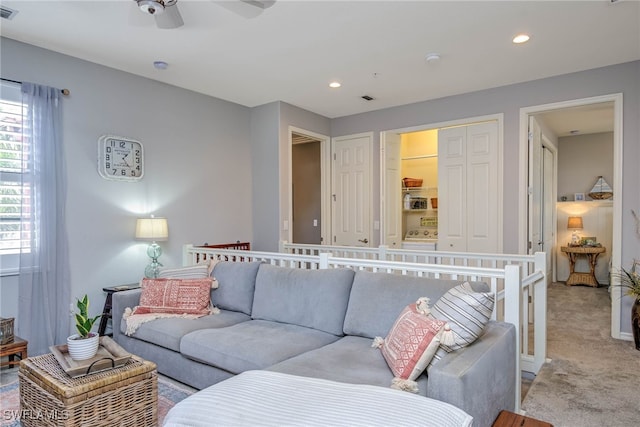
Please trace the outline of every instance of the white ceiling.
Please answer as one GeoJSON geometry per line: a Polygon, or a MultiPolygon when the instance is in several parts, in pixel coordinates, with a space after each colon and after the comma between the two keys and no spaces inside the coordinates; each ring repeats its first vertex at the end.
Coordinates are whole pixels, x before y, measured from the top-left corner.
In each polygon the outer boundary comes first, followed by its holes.
{"type": "MultiPolygon", "coordinates": [[[[640,2],[636,0],[559,1],[340,1],[280,0],[257,16],[248,18],[232,11],[248,12],[246,4],[204,0],[177,0],[185,26],[170,30],[156,28],[152,17],[141,14],[132,0],[20,1],[2,0],[2,4],[19,11],[13,20],[1,20],[0,35],[250,107],[280,100],[331,118],[432,99],[640,59],[640,2]],[[531,40],[523,45],[514,45],[510,39],[519,32],[531,33],[531,40]],[[155,59],[169,62],[168,70],[160,71],[152,68],[155,59]],[[440,53],[441,61],[428,64],[424,56],[433,52],[440,53]],[[343,83],[340,89],[329,89],[328,82],[335,79],[343,83]],[[367,102],[360,98],[365,94],[374,97],[374,101],[367,102]]],[[[67,87],[73,91],[73,82],[60,82],[67,87]]]]}

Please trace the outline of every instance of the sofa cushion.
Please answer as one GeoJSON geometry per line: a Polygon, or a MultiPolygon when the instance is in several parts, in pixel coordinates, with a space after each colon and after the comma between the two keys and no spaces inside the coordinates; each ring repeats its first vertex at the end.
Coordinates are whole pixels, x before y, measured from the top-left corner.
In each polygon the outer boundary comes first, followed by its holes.
{"type": "Polygon", "coordinates": [[[260,262],[235,262],[221,261],[216,264],[212,272],[212,276],[218,281],[218,289],[214,290],[211,295],[212,301],[218,308],[226,310],[238,311],[250,315],[253,302],[256,277],[260,262]]]}
{"type": "Polygon", "coordinates": [[[251,320],[228,327],[219,329],[208,329],[191,332],[183,337],[180,344],[180,350],[183,355],[192,359],[209,364],[235,374],[254,369],[262,369],[302,353],[324,346],[337,340],[337,336],[318,330],[294,325],[261,320],[251,320]]]}
{"type": "MultiPolygon", "coordinates": [[[[379,336],[386,336],[398,315],[407,305],[414,302],[421,297],[426,297],[435,302],[448,290],[463,282],[459,280],[450,280],[426,278],[385,273],[359,271],[355,274],[344,325],[344,333],[348,335],[354,335],[372,338],[379,336]]],[[[472,287],[479,291],[488,291],[489,287],[485,283],[471,282],[472,287]]]]}
{"type": "MultiPolygon", "coordinates": [[[[279,372],[302,376],[321,378],[335,381],[358,384],[369,384],[388,388],[394,376],[388,366],[379,349],[371,348],[371,339],[357,336],[345,336],[337,341],[323,347],[300,355],[266,368],[266,370],[279,372]]],[[[417,379],[420,395],[426,395],[427,380],[426,375],[422,375],[417,379]]]]}
{"type": "Polygon", "coordinates": [[[400,314],[381,345],[381,352],[396,378],[413,381],[424,371],[434,355],[440,344],[440,338],[444,330],[445,322],[430,317],[422,313],[418,312],[415,303],[407,306],[400,314]]]}
{"type": "Polygon", "coordinates": [[[252,318],[256,319],[269,320],[313,328],[340,336],[343,335],[343,325],[354,274],[352,270],[344,269],[306,270],[280,267],[264,264],[260,268],[257,275],[254,302],[252,312],[252,318]]]}
{"type": "MultiPolygon", "coordinates": [[[[157,319],[151,322],[140,325],[132,337],[148,342],[176,351],[180,351],[180,341],[184,335],[195,330],[224,327],[250,320],[250,318],[247,314],[231,311],[221,310],[219,314],[205,316],[193,319],[183,318],[178,317],[157,319]]],[[[121,318],[120,330],[124,335],[127,329],[126,320],[121,318]]]]}

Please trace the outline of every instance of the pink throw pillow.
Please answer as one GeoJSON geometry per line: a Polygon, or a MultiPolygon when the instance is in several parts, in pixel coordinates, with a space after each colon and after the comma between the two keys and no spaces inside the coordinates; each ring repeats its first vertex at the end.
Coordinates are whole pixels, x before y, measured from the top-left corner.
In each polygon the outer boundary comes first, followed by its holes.
{"type": "Polygon", "coordinates": [[[399,315],[384,341],[381,348],[382,353],[386,361],[396,378],[413,381],[423,372],[433,357],[440,343],[440,337],[444,329],[446,322],[428,317],[424,314],[417,311],[416,304],[410,304],[399,315]]]}
{"type": "Polygon", "coordinates": [[[140,301],[140,305],[135,308],[133,314],[162,313],[181,314],[206,315],[211,313],[210,295],[212,282],[212,278],[192,279],[150,279],[146,278],[141,281],[142,291],[140,301]]]}

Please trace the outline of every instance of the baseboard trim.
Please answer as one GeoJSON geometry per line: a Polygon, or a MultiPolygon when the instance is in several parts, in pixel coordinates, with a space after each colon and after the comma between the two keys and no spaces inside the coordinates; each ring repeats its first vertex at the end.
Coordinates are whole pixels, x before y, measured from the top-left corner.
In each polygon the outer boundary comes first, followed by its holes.
{"type": "Polygon", "coordinates": [[[620,337],[619,339],[627,341],[633,341],[633,337],[632,333],[628,332],[620,332],[620,337]]]}

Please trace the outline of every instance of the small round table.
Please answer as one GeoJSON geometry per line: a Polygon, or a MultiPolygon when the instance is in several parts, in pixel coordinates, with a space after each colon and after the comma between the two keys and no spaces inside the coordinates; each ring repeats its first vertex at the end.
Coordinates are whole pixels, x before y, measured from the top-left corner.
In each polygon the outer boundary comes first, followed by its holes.
{"type": "Polygon", "coordinates": [[[561,251],[567,254],[570,262],[570,275],[566,282],[568,286],[580,284],[589,286],[598,287],[599,284],[595,276],[595,268],[598,256],[606,251],[606,247],[572,246],[561,246],[561,251]],[[585,255],[586,256],[590,266],[590,272],[575,272],[575,263],[578,256],[585,255]]]}

